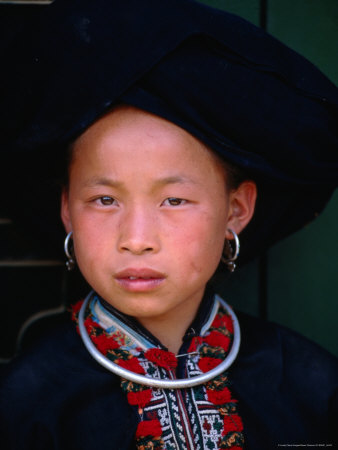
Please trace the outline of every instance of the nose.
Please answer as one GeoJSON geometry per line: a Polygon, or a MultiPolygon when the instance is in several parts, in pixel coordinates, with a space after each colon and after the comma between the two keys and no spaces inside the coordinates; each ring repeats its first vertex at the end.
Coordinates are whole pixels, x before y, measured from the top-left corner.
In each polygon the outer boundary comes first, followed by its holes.
{"type": "Polygon", "coordinates": [[[141,255],[147,253],[154,253],[158,252],[160,245],[158,230],[158,226],[155,212],[148,208],[141,205],[135,205],[124,212],[121,217],[120,226],[120,232],[118,242],[118,248],[119,252],[129,252],[136,255],[141,255]]]}

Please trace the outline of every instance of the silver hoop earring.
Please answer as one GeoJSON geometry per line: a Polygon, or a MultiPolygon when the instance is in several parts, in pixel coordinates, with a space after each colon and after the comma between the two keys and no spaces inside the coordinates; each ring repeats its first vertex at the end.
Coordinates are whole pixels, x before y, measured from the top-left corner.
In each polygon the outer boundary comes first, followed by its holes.
{"type": "Polygon", "coordinates": [[[73,233],[72,231],[67,234],[67,235],[64,242],[64,250],[66,255],[68,259],[66,262],[66,266],[68,270],[69,271],[73,270],[73,269],[75,266],[75,260],[74,251],[72,247],[70,250],[69,244],[70,246],[70,241],[73,235],[73,233]]]}
{"type": "Polygon", "coordinates": [[[232,229],[228,229],[228,230],[233,236],[235,243],[235,248],[233,248],[229,240],[226,240],[225,243],[222,258],[221,257],[222,262],[226,265],[229,271],[232,272],[236,269],[236,265],[234,262],[237,258],[239,254],[240,248],[240,244],[239,239],[237,235],[232,229]]]}

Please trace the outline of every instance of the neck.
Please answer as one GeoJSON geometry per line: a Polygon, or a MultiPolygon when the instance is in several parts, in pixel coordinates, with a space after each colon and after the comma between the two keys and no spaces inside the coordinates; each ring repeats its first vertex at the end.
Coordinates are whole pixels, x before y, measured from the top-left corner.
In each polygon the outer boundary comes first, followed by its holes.
{"type": "Polygon", "coordinates": [[[180,321],[180,324],[176,319],[175,321],[161,320],[154,321],[148,320],[139,320],[140,323],[154,336],[171,352],[177,354],[182,344],[182,340],[185,333],[193,318],[192,316],[191,320],[180,321]]]}
{"type": "Polygon", "coordinates": [[[182,344],[183,337],[196,315],[201,301],[201,297],[199,300],[187,301],[179,307],[179,312],[176,308],[163,316],[159,316],[152,318],[137,318],[140,324],[144,327],[164,345],[167,349],[177,355],[182,344]]]}

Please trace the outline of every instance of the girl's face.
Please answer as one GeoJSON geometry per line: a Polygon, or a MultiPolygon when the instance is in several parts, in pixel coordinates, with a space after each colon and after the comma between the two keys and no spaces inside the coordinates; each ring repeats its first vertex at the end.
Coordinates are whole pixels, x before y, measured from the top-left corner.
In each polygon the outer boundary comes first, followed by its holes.
{"type": "Polygon", "coordinates": [[[184,130],[161,118],[131,107],[120,107],[99,120],[86,131],[75,143],[70,171],[69,189],[63,193],[62,218],[67,232],[73,231],[74,246],[77,263],[83,275],[96,292],[117,309],[136,318],[141,322],[196,311],[204,292],[205,286],[217,267],[222,253],[225,238],[232,238],[226,228],[233,228],[238,233],[243,226],[240,218],[243,213],[237,191],[227,192],[224,170],[213,154],[200,142],[184,130]]]}

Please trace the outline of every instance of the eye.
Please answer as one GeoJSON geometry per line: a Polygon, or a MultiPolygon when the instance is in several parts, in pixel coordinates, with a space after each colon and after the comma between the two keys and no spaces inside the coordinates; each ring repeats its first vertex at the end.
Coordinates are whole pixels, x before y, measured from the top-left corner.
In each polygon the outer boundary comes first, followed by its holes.
{"type": "Polygon", "coordinates": [[[113,205],[116,201],[115,199],[109,196],[102,196],[95,200],[101,205],[105,206],[109,206],[113,205]]]}
{"type": "Polygon", "coordinates": [[[179,198],[173,197],[172,197],[165,199],[163,203],[164,205],[175,206],[180,206],[186,203],[186,200],[179,198]]]}

